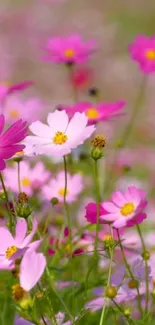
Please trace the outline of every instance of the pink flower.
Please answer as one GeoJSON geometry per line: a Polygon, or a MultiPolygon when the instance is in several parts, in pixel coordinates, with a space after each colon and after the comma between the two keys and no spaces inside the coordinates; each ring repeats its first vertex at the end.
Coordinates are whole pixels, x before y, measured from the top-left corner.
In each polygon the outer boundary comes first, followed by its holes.
{"type": "Polygon", "coordinates": [[[122,112],[124,108],[125,104],[125,102],[123,101],[118,101],[114,103],[104,103],[96,104],[88,102],[84,102],[78,103],[75,105],[71,107],[62,107],[62,109],[65,109],[69,116],[70,117],[72,117],[75,113],[76,112],[85,113],[88,118],[89,124],[93,124],[100,121],[105,121],[113,119],[114,117],[122,115],[122,112]]]}
{"type": "Polygon", "coordinates": [[[7,123],[9,123],[14,122],[20,118],[21,118],[31,123],[35,121],[37,119],[35,118],[41,117],[41,116],[43,112],[43,105],[39,100],[38,98],[33,98],[26,100],[24,100],[14,95],[7,97],[4,104],[1,110],[3,109],[4,114],[5,112],[5,116],[7,123]]]}
{"type": "Polygon", "coordinates": [[[17,91],[21,91],[32,85],[34,83],[31,81],[23,81],[25,82],[21,82],[17,84],[11,85],[6,84],[8,83],[1,83],[0,86],[0,104],[2,103],[6,96],[11,94],[17,91]]]}
{"type": "Polygon", "coordinates": [[[131,55],[131,58],[135,61],[137,61],[142,71],[147,74],[155,72],[155,35],[151,37],[148,37],[144,35],[140,35],[136,37],[133,43],[129,46],[129,50],[131,55]]]}
{"type": "Polygon", "coordinates": [[[74,70],[71,77],[71,81],[77,89],[78,88],[83,88],[88,87],[89,83],[90,85],[93,79],[93,73],[91,69],[84,67],[86,68],[78,68],[74,70]]]}
{"type": "MultiPolygon", "coordinates": [[[[86,213],[85,217],[87,220],[89,222],[93,224],[96,224],[97,222],[97,210],[96,203],[90,202],[86,207],[86,213]]],[[[101,204],[100,205],[100,211],[99,215],[102,216],[107,213],[101,204]]],[[[106,222],[103,219],[99,218],[99,223],[101,224],[106,222]]]]}
{"type": "Polygon", "coordinates": [[[27,124],[28,123],[21,121],[23,120],[18,120],[17,122],[13,124],[2,134],[1,134],[4,128],[5,122],[4,114],[3,116],[1,113],[0,118],[0,170],[6,169],[5,168],[5,164],[4,159],[7,159],[12,157],[17,152],[18,152],[22,151],[25,147],[25,145],[18,144],[18,142],[22,141],[26,136],[28,131],[27,124]]]}
{"type": "MultiPolygon", "coordinates": [[[[29,195],[32,195],[33,191],[36,190],[40,190],[45,183],[50,177],[50,172],[46,171],[44,166],[42,162],[38,162],[33,168],[31,168],[28,162],[24,161],[21,162],[20,163],[20,179],[21,191],[24,192],[29,195]]],[[[11,189],[12,191],[17,192],[19,191],[18,184],[18,176],[17,164],[16,164],[11,168],[6,168],[8,169],[4,172],[5,184],[5,185],[11,189]]]]}
{"type": "Polygon", "coordinates": [[[32,230],[26,237],[27,229],[27,224],[24,218],[18,218],[18,220],[15,229],[15,237],[12,236],[12,235],[6,227],[0,227],[0,269],[12,269],[14,265],[14,260],[23,254],[27,248],[32,247],[37,249],[40,244],[40,240],[32,243],[31,242],[36,231],[37,227],[37,221],[34,219],[33,221],[32,230]]]}
{"type": "Polygon", "coordinates": [[[44,154],[50,156],[56,156],[61,157],[70,153],[72,149],[73,149],[84,143],[85,140],[90,137],[95,130],[95,126],[87,126],[88,118],[84,115],[86,114],[76,113],[70,121],[66,112],[64,111],[57,111],[57,109],[54,113],[49,113],[47,119],[48,125],[44,124],[39,121],[34,122],[30,126],[30,130],[36,136],[28,136],[25,140],[25,144],[31,145],[33,147],[33,151],[37,154],[44,154]]]}
{"type": "Polygon", "coordinates": [[[36,253],[34,249],[30,248],[29,248],[24,255],[20,265],[20,285],[25,291],[29,291],[34,287],[41,277],[45,269],[46,265],[46,261],[45,256],[41,253],[36,253]]]}
{"type": "Polygon", "coordinates": [[[46,46],[47,53],[47,57],[44,60],[51,61],[58,63],[82,63],[88,61],[88,59],[89,55],[93,53],[95,49],[95,45],[94,41],[90,41],[84,42],[81,37],[77,34],[74,34],[68,37],[54,37],[49,39],[46,46]]]}
{"type": "MultiPolygon", "coordinates": [[[[44,186],[43,191],[42,191],[45,198],[49,200],[50,200],[54,197],[58,198],[59,202],[61,202],[61,204],[64,200],[65,182],[65,178],[64,171],[60,171],[56,176],[54,180],[53,178],[48,185],[44,186]]],[[[66,198],[68,203],[72,202],[76,200],[78,195],[80,194],[83,189],[83,179],[81,175],[80,174],[70,175],[68,172],[67,177],[67,191],[66,198]]]]}
{"type": "Polygon", "coordinates": [[[128,226],[128,227],[133,226],[140,223],[146,218],[146,214],[143,211],[147,204],[145,191],[137,188],[133,186],[130,186],[125,192],[121,191],[117,191],[112,194],[112,200],[110,201],[104,202],[102,203],[102,207],[106,210],[108,214],[106,214],[100,217],[102,219],[110,222],[114,228],[118,228],[128,226]]]}

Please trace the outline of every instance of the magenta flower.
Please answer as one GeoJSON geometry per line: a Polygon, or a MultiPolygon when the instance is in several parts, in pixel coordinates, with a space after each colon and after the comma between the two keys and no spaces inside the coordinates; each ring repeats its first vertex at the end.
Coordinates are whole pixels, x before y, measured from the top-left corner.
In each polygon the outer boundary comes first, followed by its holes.
{"type": "Polygon", "coordinates": [[[58,63],[82,63],[87,61],[89,56],[89,55],[93,53],[95,49],[95,45],[94,41],[90,41],[84,42],[80,36],[76,34],[74,34],[68,37],[54,37],[49,39],[46,46],[47,55],[45,59],[48,61],[50,61],[58,63]]]}
{"type": "Polygon", "coordinates": [[[46,265],[46,261],[45,256],[41,253],[39,253],[35,252],[34,247],[33,248],[29,248],[24,255],[20,265],[20,285],[25,291],[29,291],[34,287],[41,277],[45,269],[46,265]]]}
{"type": "Polygon", "coordinates": [[[0,84],[0,104],[2,103],[6,96],[11,94],[17,91],[21,91],[32,85],[34,83],[31,81],[23,81],[25,82],[21,82],[17,84],[11,85],[7,85],[7,83],[4,83],[0,84]]]}
{"type": "Polygon", "coordinates": [[[71,118],[76,112],[85,113],[88,118],[89,124],[94,124],[100,121],[105,121],[113,119],[114,117],[122,115],[122,112],[124,108],[125,104],[125,102],[123,101],[118,101],[114,103],[104,103],[96,104],[88,102],[84,102],[78,103],[75,105],[71,107],[62,107],[62,109],[65,109],[69,116],[71,118]]]}
{"type": "Polygon", "coordinates": [[[22,121],[23,120],[18,120],[17,122],[13,124],[2,134],[1,134],[4,128],[5,123],[5,119],[4,115],[1,114],[0,117],[0,170],[6,169],[5,168],[5,164],[4,159],[7,159],[12,157],[16,153],[22,151],[25,147],[25,145],[19,144],[18,143],[24,139],[27,135],[28,132],[27,123],[22,121]]]}
{"type": "Polygon", "coordinates": [[[27,224],[24,218],[18,218],[18,219],[15,230],[15,237],[12,236],[12,235],[6,227],[0,227],[0,269],[11,269],[13,268],[15,259],[23,254],[27,248],[32,247],[37,249],[40,244],[40,240],[31,243],[32,240],[37,228],[37,221],[34,219],[32,227],[32,231],[27,235],[27,224]]]}
{"type": "MultiPolygon", "coordinates": [[[[86,213],[85,217],[89,223],[96,224],[97,222],[97,208],[96,203],[92,202],[90,202],[86,207],[86,213]]],[[[103,215],[108,213],[108,211],[107,213],[101,204],[100,205],[100,216],[104,216],[103,215]]],[[[99,218],[99,223],[101,224],[106,223],[103,218],[99,218]]]]}
{"type": "MultiPolygon", "coordinates": [[[[48,185],[44,186],[42,191],[44,198],[50,200],[54,197],[58,198],[59,202],[61,202],[61,204],[64,200],[65,184],[65,178],[64,171],[60,171],[56,176],[54,180],[53,178],[49,183],[48,185]]],[[[83,188],[83,179],[81,175],[79,174],[70,175],[68,172],[67,177],[67,189],[66,198],[69,203],[75,201],[80,193],[82,192],[83,188]]]]}
{"type": "Polygon", "coordinates": [[[31,132],[33,132],[34,136],[29,136],[25,139],[25,143],[32,147],[33,153],[40,154],[44,154],[50,156],[57,157],[61,157],[67,154],[71,153],[72,149],[74,149],[80,145],[84,143],[84,141],[90,137],[95,130],[95,126],[87,126],[88,119],[83,112],[83,114],[77,112],[70,121],[66,112],[64,111],[60,111],[56,110],[55,112],[48,114],[47,121],[48,125],[44,124],[39,121],[37,121],[31,124],[30,127],[31,132]]]}
{"type": "Polygon", "coordinates": [[[138,36],[137,36],[132,44],[130,44],[129,49],[131,56],[131,58],[139,64],[140,68],[143,72],[147,74],[155,72],[155,35],[151,36],[153,37],[148,37],[144,35],[140,35],[138,36]]]}
{"type": "Polygon", "coordinates": [[[114,228],[118,228],[128,226],[128,227],[133,226],[140,223],[146,218],[146,214],[143,211],[147,204],[145,191],[137,188],[133,186],[129,186],[126,192],[118,191],[114,192],[112,195],[112,199],[111,201],[103,202],[102,207],[108,212],[99,218],[110,222],[114,228]]]}

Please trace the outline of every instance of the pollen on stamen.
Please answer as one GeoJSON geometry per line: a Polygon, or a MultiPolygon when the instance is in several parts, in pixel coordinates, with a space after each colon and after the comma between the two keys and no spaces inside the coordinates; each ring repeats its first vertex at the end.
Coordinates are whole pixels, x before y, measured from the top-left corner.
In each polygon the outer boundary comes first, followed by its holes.
{"type": "Polygon", "coordinates": [[[8,247],[5,253],[6,258],[9,259],[15,252],[16,254],[17,248],[16,246],[15,246],[12,246],[8,247]]]}
{"type": "Polygon", "coordinates": [[[120,210],[122,215],[126,217],[127,216],[133,213],[135,208],[133,203],[128,203],[124,204],[124,206],[120,209],[122,210],[120,210]]]}
{"type": "Polygon", "coordinates": [[[57,132],[56,132],[55,136],[53,138],[53,143],[57,145],[61,145],[67,142],[68,138],[65,133],[59,131],[57,132]]]}

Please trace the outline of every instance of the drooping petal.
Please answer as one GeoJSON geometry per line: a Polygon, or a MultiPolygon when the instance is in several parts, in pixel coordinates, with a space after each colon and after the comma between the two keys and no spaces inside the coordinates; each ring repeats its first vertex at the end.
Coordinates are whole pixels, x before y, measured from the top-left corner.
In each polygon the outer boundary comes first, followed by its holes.
{"type": "Polygon", "coordinates": [[[25,254],[22,260],[20,267],[20,284],[22,288],[26,291],[29,291],[34,287],[41,277],[44,271],[46,265],[46,261],[45,256],[41,253],[37,253],[32,249],[28,249],[25,254]]]}
{"type": "Polygon", "coordinates": [[[16,230],[15,237],[15,241],[17,246],[21,245],[24,240],[25,237],[27,232],[27,224],[25,219],[23,218],[19,218],[18,220],[17,218],[16,230]]]}

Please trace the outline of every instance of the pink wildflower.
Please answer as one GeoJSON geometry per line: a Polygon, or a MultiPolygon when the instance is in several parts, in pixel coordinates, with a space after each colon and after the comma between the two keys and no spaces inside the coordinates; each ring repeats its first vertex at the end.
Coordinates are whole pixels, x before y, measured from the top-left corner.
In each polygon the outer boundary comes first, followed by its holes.
{"type": "Polygon", "coordinates": [[[31,81],[23,81],[25,82],[21,82],[17,84],[9,85],[6,83],[1,83],[0,86],[0,105],[6,97],[6,96],[11,94],[17,91],[21,91],[32,85],[34,83],[31,81]]]}
{"type": "MultiPolygon", "coordinates": [[[[85,217],[89,223],[96,224],[97,222],[97,210],[96,203],[92,202],[90,202],[86,207],[86,213],[85,217]]],[[[102,216],[107,213],[101,204],[100,205],[100,211],[99,216],[102,216]]],[[[105,221],[99,217],[99,222],[100,224],[105,223],[105,221]]]]}
{"type": "MultiPolygon", "coordinates": [[[[54,180],[53,178],[48,185],[44,186],[43,190],[43,194],[46,199],[50,200],[54,197],[58,198],[58,199],[61,204],[64,200],[65,182],[65,178],[64,171],[60,171],[56,176],[54,180]]],[[[81,175],[80,174],[70,175],[68,172],[67,177],[67,191],[66,198],[69,203],[74,201],[78,198],[77,197],[81,192],[83,188],[83,179],[81,175]]]]}
{"type": "Polygon", "coordinates": [[[49,113],[47,119],[48,125],[44,124],[39,121],[34,122],[30,125],[30,129],[35,136],[28,136],[25,140],[25,144],[32,145],[33,147],[33,151],[37,154],[44,154],[50,156],[56,156],[61,157],[65,155],[70,153],[72,149],[73,149],[84,143],[85,140],[90,137],[95,130],[95,126],[87,126],[88,119],[85,114],[77,113],[76,112],[70,122],[66,111],[57,111],[57,109],[54,113],[49,113]]]}
{"type": "MultiPolygon", "coordinates": [[[[20,181],[21,191],[24,192],[29,195],[32,195],[33,191],[36,190],[40,190],[41,188],[49,178],[51,174],[47,171],[46,171],[44,166],[42,162],[38,162],[33,168],[30,168],[29,162],[23,161],[20,164],[20,181]]],[[[19,191],[18,182],[18,176],[17,164],[16,164],[11,168],[12,167],[8,168],[7,169],[4,173],[5,181],[6,186],[10,188],[12,191],[17,192],[19,191]]]]}
{"type": "Polygon", "coordinates": [[[26,137],[28,129],[27,128],[27,123],[22,121],[23,120],[18,120],[17,122],[13,124],[2,134],[1,134],[4,128],[5,122],[5,120],[4,115],[0,115],[0,170],[6,169],[5,168],[5,164],[4,159],[6,159],[10,158],[17,152],[18,152],[22,151],[25,147],[25,145],[17,144],[21,141],[26,137]]]}
{"type": "Polygon", "coordinates": [[[96,104],[88,102],[84,102],[78,103],[71,107],[62,107],[62,109],[65,109],[69,116],[71,118],[76,112],[85,113],[88,118],[89,124],[93,124],[100,121],[105,121],[113,119],[114,117],[122,115],[122,112],[124,108],[125,104],[125,102],[123,101],[118,101],[114,103],[104,103],[96,104]]]}
{"type": "Polygon", "coordinates": [[[90,41],[84,42],[80,36],[76,34],[74,34],[68,37],[54,37],[49,39],[46,46],[47,53],[47,57],[45,59],[48,61],[52,61],[58,63],[82,63],[88,61],[88,58],[90,54],[94,52],[95,48],[95,44],[94,41],[90,41]]]}
{"type": "Polygon", "coordinates": [[[112,200],[110,201],[104,202],[102,203],[102,207],[108,212],[99,218],[110,222],[114,228],[118,228],[128,226],[128,227],[133,226],[140,223],[146,218],[146,214],[143,211],[147,204],[145,191],[137,188],[133,186],[130,186],[125,192],[119,191],[114,192],[112,195],[112,200]]]}
{"type": "Polygon", "coordinates": [[[37,228],[37,221],[35,220],[33,221],[32,230],[26,237],[27,229],[27,224],[24,218],[18,218],[18,219],[15,230],[15,237],[12,236],[12,235],[6,227],[0,227],[0,269],[12,269],[14,265],[14,260],[25,252],[26,249],[30,247],[36,248],[40,245],[40,241],[38,241],[31,243],[32,240],[37,228]]]}
{"type": "Polygon", "coordinates": [[[151,36],[153,37],[148,37],[144,35],[140,35],[136,37],[134,42],[129,46],[129,50],[131,54],[131,58],[139,64],[140,68],[143,72],[147,74],[155,72],[155,35],[151,36]]]}

